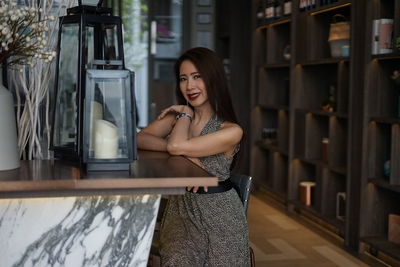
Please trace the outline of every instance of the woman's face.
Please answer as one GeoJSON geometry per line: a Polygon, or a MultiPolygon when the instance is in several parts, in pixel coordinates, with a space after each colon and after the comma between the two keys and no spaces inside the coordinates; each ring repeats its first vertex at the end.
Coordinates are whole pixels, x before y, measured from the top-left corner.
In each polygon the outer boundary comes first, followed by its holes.
{"type": "Polygon", "coordinates": [[[194,64],[190,60],[186,60],[181,63],[180,69],[180,74],[179,79],[180,89],[185,99],[189,102],[191,106],[196,107],[202,106],[203,104],[208,103],[208,97],[206,87],[204,82],[200,74],[194,64]]]}

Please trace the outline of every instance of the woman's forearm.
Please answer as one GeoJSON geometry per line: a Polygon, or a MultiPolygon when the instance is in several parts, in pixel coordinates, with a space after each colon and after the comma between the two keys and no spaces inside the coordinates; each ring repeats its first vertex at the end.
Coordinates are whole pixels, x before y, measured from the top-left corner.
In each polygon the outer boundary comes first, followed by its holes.
{"type": "Polygon", "coordinates": [[[163,152],[167,151],[167,140],[163,138],[156,136],[143,132],[139,132],[137,135],[137,146],[139,149],[155,151],[163,151],[163,152]]]}
{"type": "Polygon", "coordinates": [[[191,122],[189,118],[185,117],[184,118],[180,118],[176,123],[170,135],[170,137],[167,142],[167,150],[170,154],[175,155],[182,155],[184,151],[182,144],[189,139],[189,127],[191,122]]]}

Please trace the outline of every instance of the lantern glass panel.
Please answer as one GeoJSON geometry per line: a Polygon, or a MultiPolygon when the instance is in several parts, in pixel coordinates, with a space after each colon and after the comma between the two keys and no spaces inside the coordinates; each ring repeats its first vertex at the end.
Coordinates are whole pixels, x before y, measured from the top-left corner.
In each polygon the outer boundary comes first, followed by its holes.
{"type": "Polygon", "coordinates": [[[57,98],[56,101],[57,104],[54,125],[53,138],[53,144],[56,146],[69,146],[74,145],[76,141],[77,129],[76,125],[77,113],[76,98],[78,67],[78,53],[75,52],[79,50],[79,24],[63,24],[61,31],[61,40],[60,45],[57,98]]]}
{"type": "Polygon", "coordinates": [[[110,60],[121,60],[121,58],[119,54],[118,43],[118,26],[115,24],[105,24],[104,26],[105,32],[104,41],[105,57],[103,58],[110,60]]]}
{"type": "Polygon", "coordinates": [[[130,120],[129,114],[131,114],[130,107],[127,103],[131,98],[130,92],[131,86],[129,70],[88,70],[86,81],[86,101],[85,105],[86,109],[85,114],[87,123],[83,126],[89,128],[84,131],[87,135],[85,138],[85,152],[86,156],[89,161],[107,159],[128,159],[130,155],[129,151],[128,132],[128,119],[130,120]]]}
{"type": "Polygon", "coordinates": [[[85,65],[85,69],[89,67],[88,63],[90,63],[95,59],[94,52],[95,54],[94,47],[95,42],[94,37],[94,32],[95,30],[93,26],[86,26],[85,28],[86,32],[85,39],[85,45],[83,49],[83,64],[85,65]]]}

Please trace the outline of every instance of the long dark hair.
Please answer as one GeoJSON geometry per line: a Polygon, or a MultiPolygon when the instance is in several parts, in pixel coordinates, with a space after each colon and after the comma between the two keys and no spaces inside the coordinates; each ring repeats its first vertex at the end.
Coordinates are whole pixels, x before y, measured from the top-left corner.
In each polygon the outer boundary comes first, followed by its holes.
{"type": "MultiPolygon", "coordinates": [[[[179,57],[174,67],[176,79],[176,95],[178,103],[182,105],[186,104],[186,101],[180,89],[179,81],[180,79],[180,67],[183,61],[188,60],[195,65],[205,84],[209,102],[218,118],[220,119],[238,124],[238,120],[234,111],[227,80],[223,65],[216,53],[209,49],[202,47],[196,47],[188,50],[179,57]]],[[[237,160],[237,154],[236,154],[232,163],[231,168],[233,168],[237,160]]],[[[244,145],[242,137],[240,145],[244,145]]]]}

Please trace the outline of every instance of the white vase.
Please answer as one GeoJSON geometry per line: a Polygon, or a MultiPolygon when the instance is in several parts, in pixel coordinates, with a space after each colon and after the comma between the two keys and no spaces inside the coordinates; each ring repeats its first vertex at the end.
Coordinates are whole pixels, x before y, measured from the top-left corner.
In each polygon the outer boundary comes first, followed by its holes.
{"type": "Polygon", "coordinates": [[[2,69],[0,66],[0,171],[15,169],[20,167],[20,162],[18,153],[16,123],[14,109],[14,103],[12,94],[3,86],[2,73],[2,69]]]}

